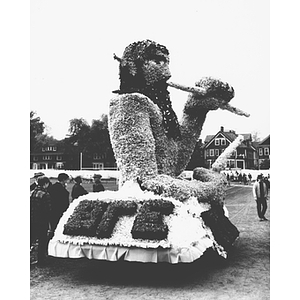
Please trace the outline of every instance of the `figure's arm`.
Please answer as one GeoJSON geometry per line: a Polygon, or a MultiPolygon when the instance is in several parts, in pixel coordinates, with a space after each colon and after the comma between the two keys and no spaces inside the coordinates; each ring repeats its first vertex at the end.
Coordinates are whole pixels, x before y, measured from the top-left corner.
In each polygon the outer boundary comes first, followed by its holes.
{"type": "Polygon", "coordinates": [[[121,183],[130,180],[142,180],[157,175],[157,166],[155,152],[155,143],[150,124],[150,115],[155,108],[151,101],[144,95],[137,93],[121,95],[111,100],[110,104],[109,119],[109,127],[110,137],[116,160],[122,174],[121,183]]]}
{"type": "Polygon", "coordinates": [[[176,169],[176,174],[179,175],[184,170],[190,159],[198,139],[199,139],[206,116],[208,111],[217,109],[225,103],[227,103],[234,97],[234,89],[227,84],[212,78],[204,78],[197,82],[196,81],[196,86],[203,88],[207,92],[203,95],[195,94],[189,94],[188,99],[185,105],[181,122],[181,133],[182,139],[178,141],[178,155],[176,169]]]}

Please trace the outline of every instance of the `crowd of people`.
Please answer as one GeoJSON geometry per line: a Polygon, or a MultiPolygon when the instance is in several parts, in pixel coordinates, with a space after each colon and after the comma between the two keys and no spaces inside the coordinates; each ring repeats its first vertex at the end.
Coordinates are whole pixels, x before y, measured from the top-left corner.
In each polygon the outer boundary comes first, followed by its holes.
{"type": "MultiPolygon", "coordinates": [[[[70,200],[70,194],[67,189],[67,185],[71,178],[67,173],[59,173],[56,183],[52,184],[49,178],[42,172],[39,172],[34,174],[35,181],[30,185],[30,248],[38,240],[37,260],[31,263],[36,264],[44,264],[47,256],[48,242],[53,235],[59,221],[64,212],[68,209],[70,202],[82,195],[89,194],[81,184],[82,180],[81,175],[74,178],[75,183],[72,188],[71,193],[71,201],[70,200]]],[[[104,191],[105,189],[101,181],[101,175],[95,174],[93,178],[94,179],[93,188],[93,192],[97,192],[104,191]]]]}
{"type": "MultiPolygon", "coordinates": [[[[49,178],[41,172],[33,174],[35,180],[30,186],[30,247],[38,241],[37,260],[32,263],[44,264],[47,254],[48,242],[52,237],[59,221],[64,212],[68,209],[70,202],[83,195],[88,194],[88,192],[82,185],[82,177],[77,175],[74,179],[65,173],[59,173],[56,183],[52,184],[49,178]],[[75,182],[71,190],[71,196],[67,189],[67,185],[70,181],[75,182]]],[[[257,213],[260,221],[266,221],[265,215],[267,208],[267,200],[270,188],[270,175],[263,177],[263,174],[259,174],[256,179],[253,185],[253,195],[257,205],[257,213]]],[[[229,186],[231,182],[235,182],[247,185],[252,182],[253,177],[249,172],[248,176],[244,173],[236,171],[235,172],[225,174],[229,186]]],[[[105,190],[101,180],[102,175],[95,174],[93,178],[93,192],[100,192],[105,190]]]]}
{"type": "MultiPolygon", "coordinates": [[[[235,172],[231,171],[226,173],[226,176],[229,186],[231,182],[233,182],[240,183],[246,185],[250,184],[254,181],[256,180],[251,174],[251,173],[248,174],[236,171],[235,172]]],[[[269,173],[268,176],[263,176],[263,174],[259,174],[262,176],[263,180],[266,184],[269,189],[270,186],[270,177],[269,173]]]]}
{"type": "MultiPolygon", "coordinates": [[[[269,221],[265,216],[267,209],[267,199],[269,198],[270,188],[270,175],[266,176],[260,173],[254,181],[252,188],[254,200],[256,201],[257,212],[258,218],[259,216],[259,221],[269,221]]],[[[246,185],[251,184],[253,178],[250,172],[248,175],[244,173],[236,171],[234,172],[231,171],[230,173],[226,173],[227,183],[229,187],[231,182],[235,182],[246,185]]]]}

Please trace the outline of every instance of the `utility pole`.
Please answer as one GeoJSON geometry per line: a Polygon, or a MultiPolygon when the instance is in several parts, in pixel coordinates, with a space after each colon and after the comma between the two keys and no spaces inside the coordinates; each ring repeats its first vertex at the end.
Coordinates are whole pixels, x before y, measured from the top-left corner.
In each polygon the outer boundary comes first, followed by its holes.
{"type": "Polygon", "coordinates": [[[82,170],[82,158],[83,160],[82,152],[80,152],[80,170],[82,170]]]}

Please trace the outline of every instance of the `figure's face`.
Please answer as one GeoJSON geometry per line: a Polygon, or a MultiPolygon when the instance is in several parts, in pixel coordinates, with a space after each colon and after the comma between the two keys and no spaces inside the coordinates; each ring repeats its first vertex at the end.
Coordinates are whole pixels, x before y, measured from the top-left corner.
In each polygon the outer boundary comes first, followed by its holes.
{"type": "Polygon", "coordinates": [[[154,59],[145,61],[145,62],[142,67],[144,75],[145,80],[147,85],[151,85],[157,82],[162,81],[167,81],[171,76],[171,74],[169,68],[169,60],[168,56],[164,55],[157,55],[154,59]]]}

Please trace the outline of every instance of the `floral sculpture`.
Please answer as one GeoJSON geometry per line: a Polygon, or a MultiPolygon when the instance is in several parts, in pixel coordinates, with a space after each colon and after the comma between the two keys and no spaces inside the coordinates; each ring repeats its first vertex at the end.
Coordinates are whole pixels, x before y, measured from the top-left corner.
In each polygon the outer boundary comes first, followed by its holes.
{"type": "Polygon", "coordinates": [[[167,82],[171,76],[169,69],[169,53],[166,47],[150,40],[145,40],[130,44],[124,51],[122,58],[114,57],[119,61],[120,89],[113,92],[117,94],[110,102],[109,121],[109,129],[112,146],[121,175],[120,181],[121,189],[116,192],[108,191],[81,196],[72,203],[61,219],[54,236],[49,245],[50,255],[65,257],[86,257],[99,259],[116,260],[121,259],[148,262],[167,261],[171,263],[191,262],[203,255],[208,248],[213,248],[219,254],[224,257],[239,233],[235,226],[227,218],[223,204],[226,179],[218,172],[223,164],[218,164],[216,171],[198,168],[193,181],[183,180],[179,176],[188,163],[201,132],[204,121],[208,112],[226,106],[234,96],[234,89],[228,84],[210,77],[203,78],[196,82],[196,86],[202,90],[202,94],[190,92],[184,107],[182,120],[179,122],[171,104],[167,82]]]}

